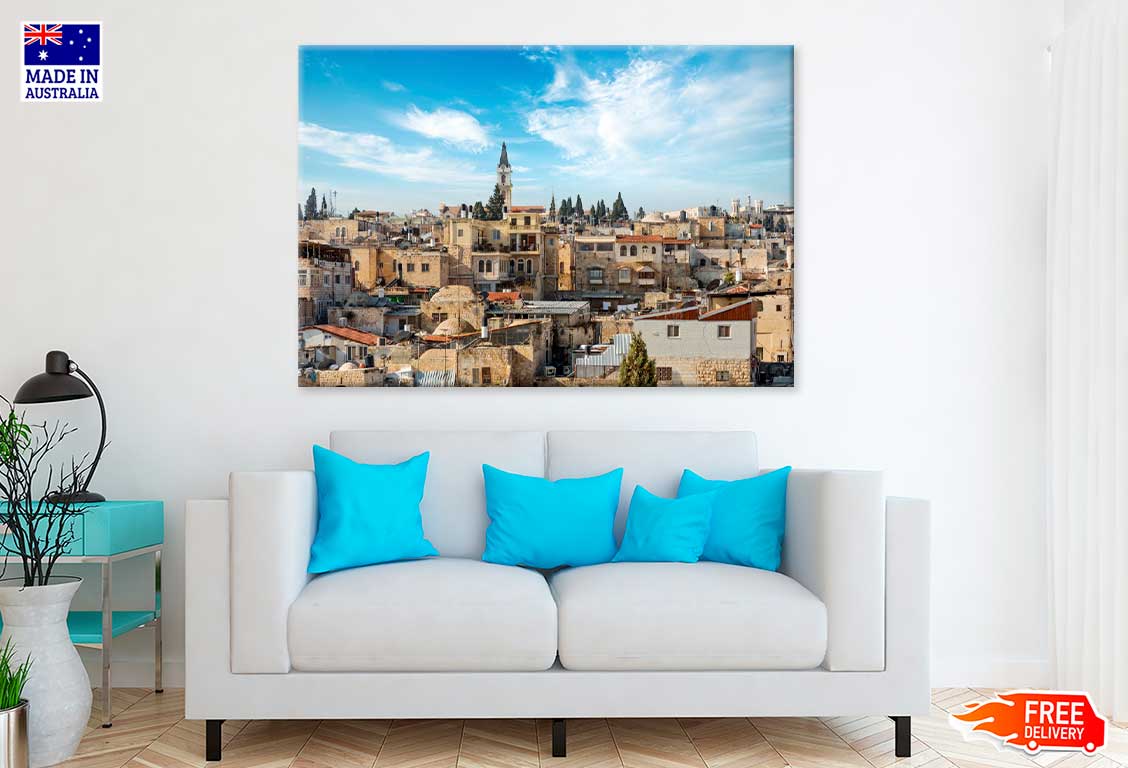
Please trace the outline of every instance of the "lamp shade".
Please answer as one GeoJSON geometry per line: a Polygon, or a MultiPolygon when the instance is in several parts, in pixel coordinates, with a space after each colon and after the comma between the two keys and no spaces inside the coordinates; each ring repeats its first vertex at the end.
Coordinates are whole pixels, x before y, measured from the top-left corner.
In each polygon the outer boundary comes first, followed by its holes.
{"type": "Polygon", "coordinates": [[[53,351],[46,356],[45,371],[30,378],[19,388],[14,399],[15,404],[29,404],[57,402],[91,397],[93,393],[89,386],[81,379],[70,375],[69,358],[65,352],[53,351]]]}

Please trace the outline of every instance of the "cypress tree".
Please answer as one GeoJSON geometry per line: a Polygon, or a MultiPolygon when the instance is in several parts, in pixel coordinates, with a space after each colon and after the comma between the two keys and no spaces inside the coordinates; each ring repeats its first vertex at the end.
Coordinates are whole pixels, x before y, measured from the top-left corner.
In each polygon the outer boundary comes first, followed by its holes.
{"type": "Polygon", "coordinates": [[[495,184],[494,190],[485,206],[486,220],[500,220],[503,218],[504,196],[498,184],[495,184]]]}
{"type": "Polygon", "coordinates": [[[657,387],[656,362],[649,358],[646,345],[640,333],[636,332],[632,334],[631,343],[626,357],[620,367],[618,383],[619,387],[657,387]]]}

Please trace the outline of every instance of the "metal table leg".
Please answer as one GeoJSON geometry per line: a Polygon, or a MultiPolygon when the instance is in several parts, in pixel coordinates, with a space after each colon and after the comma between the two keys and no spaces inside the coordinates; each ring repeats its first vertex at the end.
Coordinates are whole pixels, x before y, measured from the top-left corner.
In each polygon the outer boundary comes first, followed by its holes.
{"type": "Polygon", "coordinates": [[[159,548],[154,554],[154,572],[155,584],[154,609],[155,613],[154,628],[155,645],[154,650],[154,677],[155,683],[154,688],[156,693],[163,693],[163,668],[162,645],[163,623],[161,616],[161,552],[159,548]]]}
{"type": "Polygon", "coordinates": [[[111,680],[112,636],[113,632],[112,619],[112,562],[107,558],[102,564],[102,639],[101,647],[102,669],[102,728],[108,728],[112,726],[112,693],[111,680]]]}

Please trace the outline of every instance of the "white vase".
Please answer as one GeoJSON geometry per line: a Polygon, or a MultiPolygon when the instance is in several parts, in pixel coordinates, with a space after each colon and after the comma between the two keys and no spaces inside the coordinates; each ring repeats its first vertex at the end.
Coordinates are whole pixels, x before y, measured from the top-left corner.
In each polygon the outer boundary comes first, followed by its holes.
{"type": "Polygon", "coordinates": [[[3,619],[3,630],[0,634],[0,649],[10,640],[15,651],[14,661],[21,661],[30,654],[32,665],[23,696],[28,702],[28,752],[30,768],[38,768],[61,762],[73,755],[87,725],[91,711],[92,693],[88,676],[76,649],[70,639],[66,621],[71,602],[81,583],[80,578],[56,577],[46,586],[23,587],[21,579],[0,579],[0,615],[3,619]]]}

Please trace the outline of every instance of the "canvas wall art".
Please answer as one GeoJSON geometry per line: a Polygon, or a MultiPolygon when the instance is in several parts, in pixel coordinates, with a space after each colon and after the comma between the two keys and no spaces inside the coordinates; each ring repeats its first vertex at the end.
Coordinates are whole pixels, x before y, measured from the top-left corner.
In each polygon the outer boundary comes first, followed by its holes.
{"type": "Polygon", "coordinates": [[[793,50],[775,46],[691,47],[301,47],[300,51],[298,220],[298,382],[310,387],[739,387],[792,386],[794,381],[793,50]]]}

